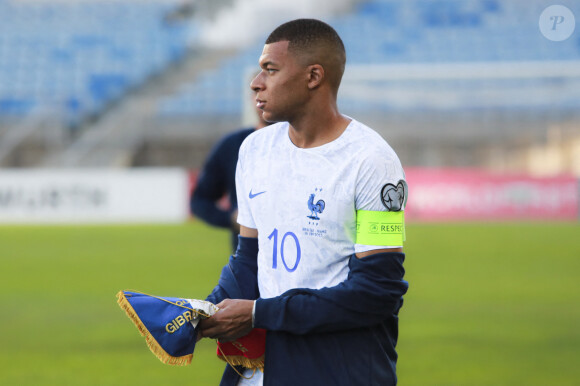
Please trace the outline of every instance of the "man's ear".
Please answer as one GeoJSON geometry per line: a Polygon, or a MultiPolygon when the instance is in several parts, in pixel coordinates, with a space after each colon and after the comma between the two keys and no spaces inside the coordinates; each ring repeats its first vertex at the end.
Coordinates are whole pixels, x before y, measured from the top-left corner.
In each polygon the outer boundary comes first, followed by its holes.
{"type": "Polygon", "coordinates": [[[311,90],[316,88],[319,87],[322,82],[324,78],[325,74],[324,67],[323,69],[322,65],[316,64],[315,64],[308,66],[308,68],[309,72],[308,73],[308,86],[311,90]]]}

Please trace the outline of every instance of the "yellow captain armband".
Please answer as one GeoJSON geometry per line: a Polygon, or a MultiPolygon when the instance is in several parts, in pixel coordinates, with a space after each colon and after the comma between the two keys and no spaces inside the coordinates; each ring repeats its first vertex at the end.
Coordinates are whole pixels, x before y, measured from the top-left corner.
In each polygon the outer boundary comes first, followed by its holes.
{"type": "Polygon", "coordinates": [[[358,210],[356,220],[356,244],[382,246],[402,246],[405,239],[404,211],[374,211],[358,210]]]}

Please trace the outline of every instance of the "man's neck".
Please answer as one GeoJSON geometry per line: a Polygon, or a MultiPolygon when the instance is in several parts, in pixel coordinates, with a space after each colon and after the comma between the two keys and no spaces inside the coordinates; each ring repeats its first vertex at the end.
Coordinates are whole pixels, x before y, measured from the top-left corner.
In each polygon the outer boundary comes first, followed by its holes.
{"type": "Polygon", "coordinates": [[[305,116],[300,119],[290,122],[289,136],[294,145],[301,148],[312,148],[320,146],[333,141],[339,137],[346,129],[351,120],[340,114],[336,109],[325,114],[320,114],[309,117],[305,116]]]}

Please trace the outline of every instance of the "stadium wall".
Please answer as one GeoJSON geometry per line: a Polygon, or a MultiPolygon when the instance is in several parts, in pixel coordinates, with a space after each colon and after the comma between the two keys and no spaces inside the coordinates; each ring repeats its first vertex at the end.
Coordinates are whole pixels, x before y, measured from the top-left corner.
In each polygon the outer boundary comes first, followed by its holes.
{"type": "MultiPolygon", "coordinates": [[[[191,218],[189,211],[189,197],[195,186],[198,174],[197,170],[188,171],[182,168],[134,168],[122,170],[103,169],[0,169],[0,224],[119,223],[182,223],[191,218]]],[[[405,168],[409,189],[409,199],[407,203],[406,218],[408,222],[478,221],[578,221],[580,204],[580,186],[578,178],[571,176],[536,177],[520,174],[497,174],[477,169],[455,169],[405,168]]],[[[223,199],[220,205],[228,206],[223,199]]]]}
{"type": "Polygon", "coordinates": [[[19,223],[23,224],[46,223],[175,223],[187,221],[188,215],[188,172],[177,168],[143,168],[118,170],[104,169],[62,169],[58,170],[30,169],[0,169],[0,223],[19,223]]]}
{"type": "Polygon", "coordinates": [[[409,199],[407,204],[406,217],[407,221],[479,221],[530,220],[573,221],[579,219],[579,205],[580,197],[579,180],[573,176],[535,177],[523,174],[498,174],[476,169],[443,169],[407,168],[406,173],[409,190],[409,199]]]}

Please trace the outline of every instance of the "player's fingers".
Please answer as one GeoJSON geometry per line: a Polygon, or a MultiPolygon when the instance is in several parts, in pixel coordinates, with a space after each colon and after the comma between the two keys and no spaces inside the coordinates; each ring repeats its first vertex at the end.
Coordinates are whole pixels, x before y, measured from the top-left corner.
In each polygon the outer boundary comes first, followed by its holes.
{"type": "Polygon", "coordinates": [[[206,337],[210,337],[208,331],[210,331],[215,327],[215,323],[209,320],[212,318],[200,321],[197,327],[198,335],[199,335],[204,338],[206,337]]]}
{"type": "Polygon", "coordinates": [[[206,328],[202,330],[201,331],[202,336],[205,337],[213,339],[215,339],[219,338],[220,334],[220,332],[218,328],[216,327],[209,327],[211,328],[206,328]]]}
{"type": "Polygon", "coordinates": [[[221,310],[227,307],[227,306],[230,301],[230,299],[225,299],[220,302],[221,303],[216,304],[217,308],[221,310]]]}
{"type": "Polygon", "coordinates": [[[209,338],[214,339],[218,339],[221,341],[227,341],[231,340],[231,336],[232,332],[228,328],[227,326],[221,323],[205,323],[202,327],[201,332],[203,336],[209,338]]]}

